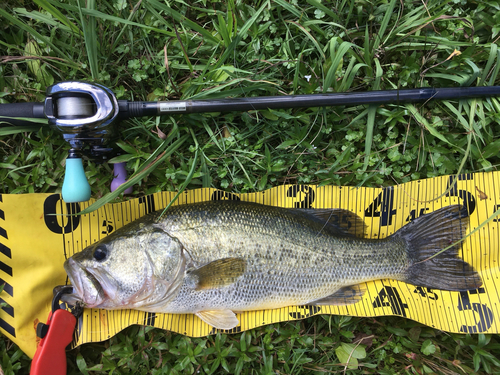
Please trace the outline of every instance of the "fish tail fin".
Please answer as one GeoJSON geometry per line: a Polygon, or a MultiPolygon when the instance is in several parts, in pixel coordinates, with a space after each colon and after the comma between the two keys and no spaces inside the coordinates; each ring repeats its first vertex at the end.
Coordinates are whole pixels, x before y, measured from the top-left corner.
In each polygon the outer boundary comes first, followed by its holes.
{"type": "Polygon", "coordinates": [[[462,247],[462,242],[437,255],[440,251],[457,242],[462,240],[469,223],[469,217],[465,207],[457,205],[443,207],[432,213],[421,216],[404,227],[393,235],[405,239],[410,264],[402,281],[415,285],[449,291],[465,291],[479,288],[482,284],[481,277],[471,265],[458,257],[459,251],[462,247]]]}

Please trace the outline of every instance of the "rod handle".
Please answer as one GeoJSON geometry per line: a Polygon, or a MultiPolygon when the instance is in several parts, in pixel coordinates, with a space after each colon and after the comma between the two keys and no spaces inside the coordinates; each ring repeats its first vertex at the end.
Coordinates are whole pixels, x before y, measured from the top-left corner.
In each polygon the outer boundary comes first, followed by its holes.
{"type": "Polygon", "coordinates": [[[46,118],[44,114],[44,103],[28,102],[30,103],[14,103],[0,104],[0,122],[6,122],[13,125],[19,126],[29,124],[29,122],[27,121],[12,119],[17,117],[32,118],[46,118]]]}

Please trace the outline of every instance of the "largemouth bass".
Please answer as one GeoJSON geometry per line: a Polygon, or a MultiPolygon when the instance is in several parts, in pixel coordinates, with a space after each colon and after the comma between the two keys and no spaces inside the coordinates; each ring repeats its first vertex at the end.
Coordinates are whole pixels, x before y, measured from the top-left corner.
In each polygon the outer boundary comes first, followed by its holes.
{"type": "Polygon", "coordinates": [[[193,313],[212,326],[221,329],[230,329],[239,324],[234,312],[277,308],[295,305],[343,305],[359,302],[366,289],[365,282],[380,279],[395,279],[419,286],[452,291],[466,291],[482,286],[481,278],[473,267],[458,257],[461,246],[457,245],[430,259],[441,250],[462,239],[468,223],[467,211],[460,206],[449,206],[419,217],[385,239],[366,239],[355,236],[365,231],[363,220],[354,214],[344,210],[287,209],[237,201],[212,201],[171,207],[162,217],[160,210],[127,225],[68,259],[64,266],[75,292],[62,298],[71,305],[80,300],[88,308],[119,309],[128,308],[157,313],[193,313]]]}

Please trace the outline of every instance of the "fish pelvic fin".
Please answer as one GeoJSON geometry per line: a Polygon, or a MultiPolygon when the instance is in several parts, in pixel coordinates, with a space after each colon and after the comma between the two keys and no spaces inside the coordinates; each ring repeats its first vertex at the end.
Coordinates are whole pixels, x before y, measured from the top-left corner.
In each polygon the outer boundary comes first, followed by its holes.
{"type": "Polygon", "coordinates": [[[246,269],[246,260],[239,258],[223,258],[209,263],[197,269],[188,272],[185,279],[186,284],[196,290],[213,289],[228,286],[236,282],[239,277],[243,275],[246,269]]]}
{"type": "Polygon", "coordinates": [[[449,291],[465,291],[479,288],[482,284],[481,278],[473,266],[458,257],[459,251],[462,247],[461,242],[440,254],[436,255],[440,251],[457,242],[462,240],[469,223],[469,217],[465,207],[458,205],[444,207],[434,212],[419,217],[393,235],[404,239],[406,243],[410,265],[405,274],[403,281],[414,285],[449,291]]]}
{"type": "Polygon", "coordinates": [[[340,306],[353,304],[359,302],[362,298],[366,291],[366,284],[356,284],[358,285],[346,286],[341,288],[331,295],[318,300],[313,301],[306,304],[311,305],[333,305],[340,306]]]}
{"type": "Polygon", "coordinates": [[[234,312],[228,309],[224,310],[218,310],[204,311],[196,312],[195,315],[199,317],[203,321],[208,324],[216,328],[221,329],[228,330],[233,328],[237,326],[239,322],[234,312]]]}

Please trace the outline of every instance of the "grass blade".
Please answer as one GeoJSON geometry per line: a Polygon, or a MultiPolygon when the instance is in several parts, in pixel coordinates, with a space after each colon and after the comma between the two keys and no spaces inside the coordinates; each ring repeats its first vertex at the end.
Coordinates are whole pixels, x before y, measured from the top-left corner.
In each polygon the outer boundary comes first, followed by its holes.
{"type": "Polygon", "coordinates": [[[134,22],[127,19],[122,18],[112,15],[104,13],[95,9],[85,8],[68,4],[62,3],[56,3],[50,0],[45,0],[53,4],[57,4],[57,5],[71,13],[78,13],[80,12],[84,15],[88,16],[92,16],[98,19],[109,21],[115,23],[131,26],[133,26],[156,33],[171,36],[175,36],[175,33],[169,31],[164,29],[145,25],[142,23],[134,22]]]}
{"type": "Polygon", "coordinates": [[[322,50],[318,42],[317,41],[309,31],[304,28],[304,26],[303,26],[297,22],[293,21],[285,21],[287,22],[294,25],[305,34],[307,38],[311,41],[316,48],[316,49],[323,59],[325,58],[324,52],[322,50]]]}
{"type": "MultiPolygon", "coordinates": [[[[412,104],[405,104],[405,106],[409,111],[418,123],[420,123],[424,128],[428,130],[430,134],[448,144],[453,147],[457,147],[450,142],[449,142],[447,138],[437,131],[434,127],[430,125],[426,119],[420,114],[416,107],[412,104]]],[[[451,104],[450,107],[452,107],[451,104]]]]}
{"type": "Polygon", "coordinates": [[[204,40],[216,45],[220,41],[204,28],[200,26],[196,23],[188,19],[183,15],[173,9],[169,6],[158,1],[154,0],[144,0],[145,4],[149,4],[156,9],[164,12],[185,27],[187,27],[201,34],[204,40]]]}
{"type": "Polygon", "coordinates": [[[479,81],[478,86],[482,86],[485,82],[488,75],[489,74],[495,60],[496,58],[497,60],[497,67],[498,65],[498,58],[497,54],[498,46],[494,43],[493,42],[490,46],[490,52],[489,57],[485,66],[483,70],[483,72],[479,81]]]}
{"type": "MultiPolygon", "coordinates": [[[[78,0],[78,4],[81,24],[82,24],[84,41],[92,77],[95,80],[98,76],[98,66],[97,45],[96,24],[96,20],[94,16],[90,15],[88,17],[88,23],[85,19],[81,7],[80,0],[78,0]]],[[[95,9],[95,0],[87,0],[86,4],[86,8],[91,11],[95,9]]]]}
{"type": "Polygon", "coordinates": [[[332,38],[330,41],[330,58],[332,62],[325,79],[324,84],[323,92],[326,93],[328,89],[334,85],[336,81],[336,74],[339,67],[345,56],[349,50],[355,48],[354,44],[347,42],[342,42],[336,51],[337,42],[337,38],[332,38]]]}
{"type": "Polygon", "coordinates": [[[470,77],[463,85],[467,87],[470,86],[476,81],[480,74],[481,73],[479,67],[469,59],[465,59],[467,60],[465,61],[471,68],[473,72],[473,73],[470,77]]]}
{"type": "Polygon", "coordinates": [[[61,23],[68,27],[70,30],[76,34],[81,34],[81,32],[79,28],[73,23],[58,9],[45,0],[34,0],[34,2],[47,12],[51,14],[54,18],[58,19],[61,23]]]}
{"type": "Polygon", "coordinates": [[[385,14],[378,31],[373,44],[373,51],[377,51],[377,50],[382,43],[382,39],[385,36],[385,40],[387,40],[388,39],[390,35],[384,36],[387,28],[389,24],[389,22],[393,14],[394,9],[396,2],[396,0],[391,0],[391,1],[388,6],[385,14]]]}
{"type": "MultiPolygon", "coordinates": [[[[35,132],[39,130],[39,129],[45,125],[41,124],[39,125],[35,125],[17,126],[0,126],[0,132],[0,136],[12,135],[20,133],[31,132],[35,132]]],[[[0,119],[0,125],[3,123],[0,119]]]]}
{"type": "Polygon", "coordinates": [[[495,68],[492,74],[488,83],[488,85],[492,86],[495,85],[495,80],[496,82],[500,69],[500,50],[497,49],[496,57],[496,61],[495,68]]]}
{"type": "Polygon", "coordinates": [[[373,135],[375,123],[375,116],[377,111],[378,105],[370,105],[368,108],[367,121],[366,128],[365,151],[365,157],[363,166],[363,170],[366,171],[369,162],[373,140],[373,135]]]}
{"type": "Polygon", "coordinates": [[[72,29],[63,24],[49,15],[45,14],[35,11],[28,11],[24,8],[15,8],[14,10],[17,14],[22,15],[26,17],[43,23],[49,25],[59,28],[61,30],[68,32],[73,32],[72,29]]]}
{"type": "MultiPolygon", "coordinates": [[[[149,174],[154,169],[180,147],[187,139],[189,135],[184,135],[173,143],[163,152],[159,155],[150,163],[151,157],[143,163],[138,172],[134,173],[125,183],[119,186],[116,190],[105,195],[101,198],[79,213],[81,215],[91,213],[104,205],[111,202],[121,195],[126,189],[136,184],[149,174]]],[[[164,144],[167,143],[165,140],[164,144]]]]}
{"type": "Polygon", "coordinates": [[[248,19],[239,31],[218,61],[215,65],[214,69],[220,68],[230,56],[234,55],[238,45],[243,35],[247,33],[250,28],[255,24],[262,13],[266,8],[270,6],[269,0],[263,2],[262,6],[253,14],[251,18],[248,19]]]}
{"type": "Polygon", "coordinates": [[[4,9],[0,8],[0,16],[4,17],[7,21],[17,26],[24,31],[30,35],[34,36],[57,52],[60,57],[66,57],[65,53],[53,44],[50,40],[39,33],[34,29],[20,20],[7,13],[4,9]]]}
{"type": "Polygon", "coordinates": [[[173,198],[167,205],[164,209],[161,214],[158,218],[159,221],[163,215],[171,206],[177,199],[180,195],[184,191],[191,181],[196,170],[196,168],[198,160],[199,147],[196,147],[194,159],[191,167],[186,179],[175,196],[173,198]]]}
{"type": "Polygon", "coordinates": [[[324,5],[320,2],[316,0],[306,0],[308,4],[309,4],[322,11],[326,14],[332,19],[337,22],[341,21],[338,15],[330,8],[324,5]]]}
{"type": "Polygon", "coordinates": [[[358,60],[354,57],[351,57],[351,61],[348,67],[344,76],[341,84],[339,88],[339,92],[344,92],[350,90],[354,80],[360,68],[368,66],[367,65],[363,63],[361,63],[355,64],[353,68],[352,65],[358,60]]]}

